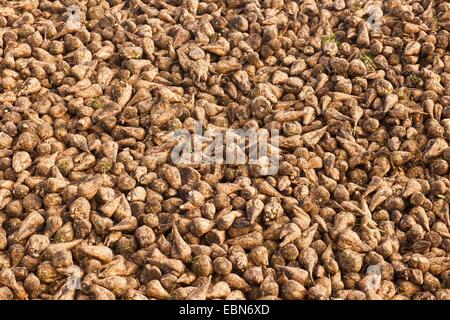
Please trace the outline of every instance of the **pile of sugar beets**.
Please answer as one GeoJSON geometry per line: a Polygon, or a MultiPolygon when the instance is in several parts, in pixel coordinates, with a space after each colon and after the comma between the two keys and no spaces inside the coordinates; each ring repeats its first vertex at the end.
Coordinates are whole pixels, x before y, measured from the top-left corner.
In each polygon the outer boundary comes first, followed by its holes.
{"type": "Polygon", "coordinates": [[[14,1],[0,0],[0,299],[229,299],[267,299],[434,300],[450,298],[450,175],[450,3],[445,0],[259,0],[81,0],[34,0],[14,1]],[[198,122],[206,129],[222,132],[240,129],[264,132],[280,130],[279,146],[271,150],[280,163],[276,174],[264,175],[264,164],[216,162],[174,163],[171,154],[179,129],[193,133],[198,122]]]}

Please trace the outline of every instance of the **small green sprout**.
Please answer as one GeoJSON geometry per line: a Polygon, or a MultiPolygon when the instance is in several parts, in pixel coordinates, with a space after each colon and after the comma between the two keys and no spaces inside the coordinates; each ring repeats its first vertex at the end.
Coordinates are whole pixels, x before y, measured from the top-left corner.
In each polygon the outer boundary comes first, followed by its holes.
{"type": "Polygon", "coordinates": [[[363,8],[363,3],[364,5],[363,1],[357,0],[355,1],[349,1],[348,6],[350,10],[355,11],[359,10],[363,8]]]}
{"type": "Polygon", "coordinates": [[[92,104],[92,108],[95,110],[97,110],[101,108],[102,108],[101,102],[100,104],[97,99],[98,98],[94,98],[94,100],[92,104]]]}
{"type": "Polygon", "coordinates": [[[423,80],[422,79],[419,75],[415,74],[414,74],[410,76],[410,78],[414,86],[415,87],[416,87],[422,84],[423,80]]]}
{"type": "Polygon", "coordinates": [[[59,167],[60,172],[64,175],[68,175],[70,172],[70,164],[68,160],[62,160],[59,164],[58,169],[59,167]]]}
{"type": "Polygon", "coordinates": [[[376,65],[373,58],[371,54],[367,52],[363,52],[360,54],[360,58],[363,63],[372,71],[375,71],[376,69],[376,65]]]}
{"type": "Polygon", "coordinates": [[[340,44],[340,41],[336,39],[336,35],[333,33],[332,33],[328,35],[323,37],[322,40],[323,42],[327,44],[335,42],[337,46],[338,45],[340,44]]]}
{"type": "Polygon", "coordinates": [[[108,172],[112,169],[113,165],[112,161],[109,159],[102,159],[99,163],[99,167],[103,175],[104,174],[108,172]]]}

